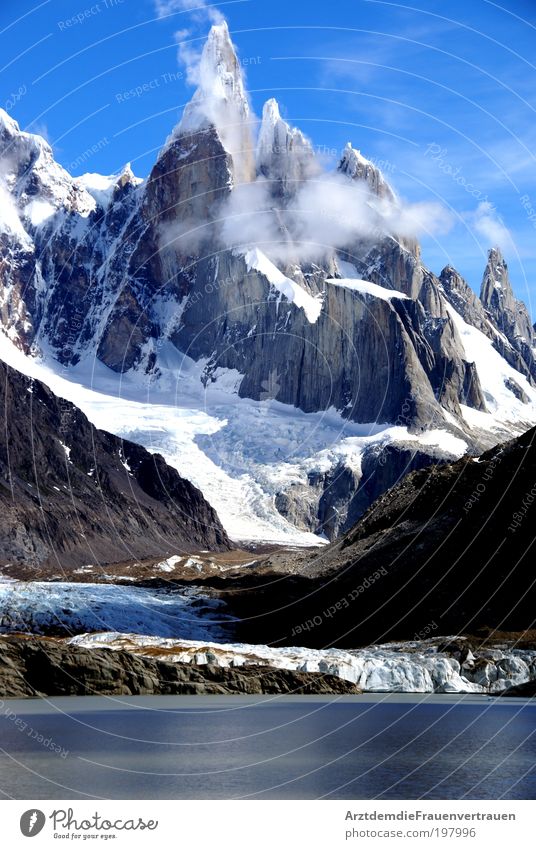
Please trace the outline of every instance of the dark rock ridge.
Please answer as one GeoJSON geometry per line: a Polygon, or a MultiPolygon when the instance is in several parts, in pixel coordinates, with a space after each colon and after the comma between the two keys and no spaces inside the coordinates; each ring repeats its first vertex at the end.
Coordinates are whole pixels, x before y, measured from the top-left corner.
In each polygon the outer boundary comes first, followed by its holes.
{"type": "Polygon", "coordinates": [[[275,496],[278,511],[297,527],[320,534],[324,534],[328,539],[333,540],[348,531],[378,497],[401,480],[411,471],[447,462],[440,448],[429,447],[424,451],[415,443],[401,441],[396,444],[374,445],[364,451],[359,473],[341,462],[325,473],[309,472],[307,485],[293,484],[275,496]]]}
{"type": "Polygon", "coordinates": [[[480,628],[521,631],[533,627],[536,596],[534,577],[534,516],[536,493],[536,428],[520,437],[483,454],[477,461],[473,458],[410,473],[403,481],[378,498],[352,530],[336,542],[316,552],[274,554],[245,577],[237,575],[220,584],[234,612],[244,619],[239,639],[253,643],[261,637],[267,643],[351,647],[394,639],[412,639],[435,633],[473,633],[480,628]]]}
{"type": "Polygon", "coordinates": [[[335,676],[257,666],[230,668],[206,665],[202,666],[165,662],[124,652],[104,649],[87,649],[51,640],[23,637],[1,637],[0,642],[0,698],[19,698],[41,696],[106,695],[196,695],[259,694],[355,694],[359,692],[356,686],[335,676]]]}
{"type": "Polygon", "coordinates": [[[22,563],[39,567],[61,567],[68,570],[89,563],[106,563],[133,558],[201,549],[225,549],[231,546],[215,512],[196,488],[186,481],[157,454],[151,454],[142,447],[94,428],[80,410],[70,403],[58,398],[40,381],[31,379],[0,362],[0,402],[6,419],[0,437],[0,563],[22,563]]]}

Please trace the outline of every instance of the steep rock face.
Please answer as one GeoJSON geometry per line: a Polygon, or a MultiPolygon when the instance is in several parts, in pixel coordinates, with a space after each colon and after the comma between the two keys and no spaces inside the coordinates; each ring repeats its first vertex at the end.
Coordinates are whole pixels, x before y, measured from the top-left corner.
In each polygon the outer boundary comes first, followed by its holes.
{"type": "MultiPolygon", "coordinates": [[[[398,445],[388,445],[375,448],[365,453],[362,461],[361,474],[357,487],[349,481],[346,493],[343,492],[340,505],[344,521],[334,527],[331,533],[327,533],[328,538],[333,540],[348,531],[378,497],[400,481],[412,471],[428,467],[433,464],[440,464],[446,462],[440,450],[432,448],[424,451],[409,443],[398,445]]],[[[337,511],[337,505],[333,505],[328,489],[320,507],[326,511],[326,522],[341,520],[341,513],[337,511]]]]}
{"type": "Polygon", "coordinates": [[[536,376],[536,358],[534,352],[535,337],[529,314],[525,304],[515,298],[509,278],[508,268],[499,249],[495,248],[489,252],[487,265],[483,277],[480,296],[483,305],[492,317],[497,328],[519,354],[524,366],[523,371],[530,374],[533,380],[536,376]]]}
{"type": "Polygon", "coordinates": [[[399,482],[411,471],[446,462],[445,456],[439,448],[431,446],[426,449],[419,448],[417,444],[400,442],[396,444],[376,445],[364,451],[359,468],[355,468],[340,462],[324,474],[313,472],[308,475],[308,485],[294,484],[277,494],[276,503],[280,512],[296,526],[334,540],[349,530],[379,496],[399,482]]]}
{"type": "Polygon", "coordinates": [[[466,282],[456,270],[449,266],[443,269],[439,278],[439,288],[446,299],[468,324],[478,329],[491,340],[495,349],[510,365],[534,384],[534,332],[525,305],[515,298],[509,280],[507,267],[498,248],[491,251],[483,278],[481,297],[477,297],[466,282]]]}
{"type": "MultiPolygon", "coordinates": [[[[181,327],[174,338],[177,345],[195,358],[210,358],[209,370],[222,367],[235,369],[243,375],[239,391],[241,397],[261,398],[268,372],[275,370],[278,384],[277,400],[310,412],[335,406],[344,410],[347,417],[357,421],[395,421],[405,403],[409,405],[408,422],[424,428],[429,422],[432,411],[440,421],[442,414],[408,332],[412,322],[407,313],[413,309],[411,302],[370,297],[326,282],[321,291],[313,276],[307,279],[311,293],[322,297],[322,309],[316,321],[311,321],[304,309],[298,309],[282,300],[265,274],[253,268],[244,273],[244,258],[228,253],[219,257],[218,272],[228,284],[217,289],[214,283],[210,299],[193,296],[183,309],[181,327]]],[[[206,280],[216,265],[210,258],[196,268],[197,279],[206,280]]]]}
{"type": "Polygon", "coordinates": [[[521,437],[485,453],[477,461],[470,459],[413,472],[373,503],[354,528],[332,545],[313,553],[273,555],[245,578],[235,577],[231,603],[237,614],[250,616],[240,635],[245,641],[255,642],[257,626],[273,641],[292,646],[300,626],[300,641],[311,646],[354,646],[390,638],[411,639],[430,628],[443,633],[474,633],[480,628],[522,631],[532,627],[535,596],[532,549],[534,541],[532,512],[536,471],[536,428],[521,437]],[[287,599],[284,612],[276,599],[287,599]]]}
{"type": "Polygon", "coordinates": [[[362,155],[360,151],[353,148],[351,143],[348,142],[343,152],[342,158],[339,167],[339,171],[352,179],[365,182],[370,188],[374,194],[381,198],[386,198],[392,201],[395,200],[394,192],[385,179],[380,169],[362,155]]]}
{"type": "Polygon", "coordinates": [[[318,172],[311,143],[298,129],[290,127],[281,117],[278,104],[275,99],[270,99],[264,105],[262,121],[257,145],[256,160],[257,173],[269,180],[271,195],[283,202],[289,200],[306,180],[318,172]]]}
{"type": "Polygon", "coordinates": [[[231,155],[234,165],[237,182],[246,182],[254,178],[255,170],[252,129],[252,119],[239,61],[226,24],[223,22],[212,27],[207,38],[202,54],[198,71],[199,84],[192,100],[185,108],[182,119],[170,139],[187,135],[212,127],[215,128],[225,150],[231,155]]]}
{"type": "Polygon", "coordinates": [[[5,412],[5,425],[0,442],[0,500],[2,505],[0,561],[71,569],[96,561],[101,563],[199,548],[228,548],[229,541],[215,513],[197,489],[184,480],[157,455],[152,455],[139,446],[95,429],[75,406],[54,396],[44,384],[26,377],[2,364],[0,368],[0,401],[5,412]]]}
{"type": "Polygon", "coordinates": [[[154,166],[143,194],[137,215],[133,217],[124,235],[124,244],[128,247],[117,259],[118,269],[115,279],[119,279],[121,288],[104,326],[97,355],[110,367],[117,371],[124,371],[142,361],[149,371],[154,365],[154,351],[157,341],[172,337],[179,324],[184,307],[199,274],[197,255],[211,254],[210,245],[214,238],[213,220],[230,189],[233,171],[232,159],[224,149],[214,127],[173,138],[166,146],[154,166]]]}
{"type": "Polygon", "coordinates": [[[467,283],[455,269],[447,265],[442,271],[439,278],[439,283],[441,291],[447,300],[462,317],[466,322],[475,327],[487,336],[492,339],[496,336],[483,304],[467,283]]]}

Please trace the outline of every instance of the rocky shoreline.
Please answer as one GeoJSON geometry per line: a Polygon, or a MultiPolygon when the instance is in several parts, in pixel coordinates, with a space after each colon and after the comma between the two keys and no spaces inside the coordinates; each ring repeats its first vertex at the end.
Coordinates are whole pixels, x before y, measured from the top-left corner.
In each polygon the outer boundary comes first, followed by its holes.
{"type": "Polygon", "coordinates": [[[275,648],[266,646],[192,641],[109,632],[65,638],[18,634],[0,637],[0,698],[84,695],[227,695],[233,694],[328,695],[371,693],[471,694],[494,696],[508,695],[530,697],[536,694],[536,648],[488,647],[472,650],[468,641],[461,638],[447,643],[437,639],[369,647],[352,651],[333,649],[318,651],[302,648],[275,648]]]}
{"type": "Polygon", "coordinates": [[[360,692],[356,686],[335,676],[261,666],[234,668],[226,668],[209,664],[201,666],[187,663],[173,663],[128,652],[96,648],[89,649],[50,638],[17,635],[0,638],[0,699],[13,698],[99,695],[120,696],[143,695],[224,695],[291,694],[295,695],[318,694],[324,695],[355,694],[360,692]]]}

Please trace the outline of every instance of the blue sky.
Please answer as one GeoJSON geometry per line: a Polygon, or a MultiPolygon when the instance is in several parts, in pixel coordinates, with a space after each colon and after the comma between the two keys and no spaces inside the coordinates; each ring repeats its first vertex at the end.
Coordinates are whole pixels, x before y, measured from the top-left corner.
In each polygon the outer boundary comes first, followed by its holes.
{"type": "MultiPolygon", "coordinates": [[[[227,20],[246,73],[254,111],[259,114],[267,97],[276,96],[286,118],[308,134],[330,168],[347,140],[379,164],[400,195],[410,201],[440,201],[452,214],[449,232],[422,237],[424,261],[437,273],[451,262],[478,291],[488,247],[498,241],[508,260],[516,292],[536,311],[536,203],[536,4],[531,0],[510,0],[504,7],[490,0],[381,2],[377,0],[333,0],[329,3],[276,0],[237,0],[216,5],[227,20]]],[[[146,177],[159,149],[192,93],[177,55],[177,31],[189,30],[180,37],[195,51],[210,28],[210,9],[191,11],[202,0],[3,0],[0,10],[2,105],[25,129],[45,133],[61,163],[75,174],[91,171],[110,174],[130,160],[136,174],[146,177]]]]}

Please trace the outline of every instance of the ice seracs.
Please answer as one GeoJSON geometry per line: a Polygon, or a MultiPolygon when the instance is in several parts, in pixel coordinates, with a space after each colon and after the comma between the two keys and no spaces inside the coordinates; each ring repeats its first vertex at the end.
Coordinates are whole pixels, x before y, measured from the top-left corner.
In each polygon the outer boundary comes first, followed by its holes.
{"type": "MultiPolygon", "coordinates": [[[[150,590],[122,585],[86,583],[53,582],[0,582],[0,633],[26,632],[44,634],[53,630],[67,634],[83,630],[101,631],[114,629],[157,637],[185,637],[189,639],[229,639],[231,619],[220,601],[203,596],[196,588],[188,588],[182,593],[170,593],[158,589],[150,590]]],[[[78,574],[92,571],[86,566],[78,574]]]]}
{"type": "Polygon", "coordinates": [[[534,679],[535,673],[536,650],[480,650],[476,656],[469,652],[464,660],[440,651],[429,641],[376,645],[357,650],[325,649],[316,650],[302,647],[275,648],[271,646],[178,640],[132,634],[108,632],[109,633],[83,634],[72,638],[69,642],[87,648],[105,648],[130,651],[138,654],[161,658],[174,663],[210,664],[223,667],[259,665],[277,668],[333,675],[353,683],[365,692],[450,693],[500,693],[509,687],[534,679]]]}

